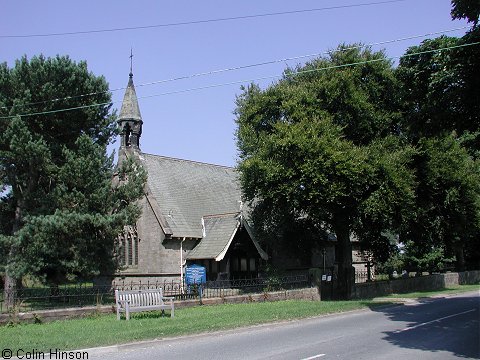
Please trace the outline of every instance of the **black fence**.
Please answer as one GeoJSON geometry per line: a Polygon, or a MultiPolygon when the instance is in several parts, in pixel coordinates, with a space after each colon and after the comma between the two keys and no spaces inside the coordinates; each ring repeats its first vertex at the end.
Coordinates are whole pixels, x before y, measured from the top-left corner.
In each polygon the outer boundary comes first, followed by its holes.
{"type": "Polygon", "coordinates": [[[110,285],[96,286],[91,284],[85,285],[64,285],[56,287],[21,288],[11,290],[10,295],[13,299],[13,306],[8,307],[3,298],[4,292],[0,292],[0,314],[13,310],[22,312],[51,309],[104,305],[113,305],[115,301],[114,289],[128,290],[162,289],[165,296],[172,296],[179,300],[203,298],[224,297],[259,292],[265,292],[309,287],[311,284],[307,275],[292,276],[214,281],[209,281],[201,285],[191,285],[183,284],[178,281],[127,282],[127,281],[114,282],[110,285]]]}

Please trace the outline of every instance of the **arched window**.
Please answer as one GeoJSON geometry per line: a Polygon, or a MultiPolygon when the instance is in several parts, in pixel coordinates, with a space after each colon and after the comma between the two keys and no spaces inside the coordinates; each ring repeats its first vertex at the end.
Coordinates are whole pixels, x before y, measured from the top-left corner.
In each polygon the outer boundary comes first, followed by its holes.
{"type": "Polygon", "coordinates": [[[131,134],[132,132],[131,127],[129,123],[126,123],[123,128],[122,135],[124,137],[123,141],[125,146],[127,147],[131,145],[131,134]]]}
{"type": "Polygon", "coordinates": [[[138,265],[138,246],[139,240],[136,226],[129,225],[124,227],[124,231],[118,236],[118,249],[119,265],[129,267],[138,265]]]}

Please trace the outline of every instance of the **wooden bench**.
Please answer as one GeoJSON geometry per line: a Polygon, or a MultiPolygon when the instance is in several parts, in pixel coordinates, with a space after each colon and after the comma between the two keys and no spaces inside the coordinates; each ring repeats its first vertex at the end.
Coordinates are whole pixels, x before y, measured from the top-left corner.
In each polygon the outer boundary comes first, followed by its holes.
{"type": "Polygon", "coordinates": [[[115,290],[115,296],[117,319],[120,320],[120,312],[125,312],[126,320],[130,320],[130,313],[146,311],[162,310],[162,314],[166,308],[171,310],[171,317],[174,317],[174,297],[164,297],[162,289],[155,289],[153,290],[115,290]]]}

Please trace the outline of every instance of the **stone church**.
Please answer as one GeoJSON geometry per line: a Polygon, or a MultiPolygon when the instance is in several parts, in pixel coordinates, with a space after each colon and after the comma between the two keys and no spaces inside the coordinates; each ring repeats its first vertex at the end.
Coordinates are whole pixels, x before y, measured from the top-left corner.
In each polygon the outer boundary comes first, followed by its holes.
{"type": "MultiPolygon", "coordinates": [[[[119,237],[118,252],[121,268],[115,275],[115,279],[130,282],[146,282],[183,281],[186,265],[195,264],[206,267],[207,280],[223,280],[253,278],[258,276],[260,268],[268,261],[275,267],[292,274],[308,272],[309,268],[335,268],[335,234],[329,234],[303,257],[291,249],[270,248],[271,259],[257,241],[242,211],[242,197],[238,176],[234,168],[144,153],[140,148],[143,123],[133,81],[133,75],[130,71],[129,78],[117,124],[121,130],[118,163],[132,157],[144,167],[148,175],[143,197],[139,202],[141,215],[136,224],[128,227],[119,237]]],[[[368,258],[360,249],[359,242],[352,238],[354,268],[359,272],[364,272],[368,258]]]]}
{"type": "Polygon", "coordinates": [[[117,279],[128,281],[182,281],[187,264],[198,264],[206,267],[207,280],[257,277],[260,265],[269,258],[255,238],[253,232],[243,215],[240,189],[236,171],[229,167],[148,154],[141,151],[140,146],[143,124],[133,81],[133,74],[130,73],[118,121],[121,132],[121,140],[119,152],[119,163],[128,158],[133,158],[143,165],[148,175],[144,191],[145,195],[139,202],[142,214],[136,224],[128,227],[119,238],[118,253],[122,268],[116,275],[117,279]]]}

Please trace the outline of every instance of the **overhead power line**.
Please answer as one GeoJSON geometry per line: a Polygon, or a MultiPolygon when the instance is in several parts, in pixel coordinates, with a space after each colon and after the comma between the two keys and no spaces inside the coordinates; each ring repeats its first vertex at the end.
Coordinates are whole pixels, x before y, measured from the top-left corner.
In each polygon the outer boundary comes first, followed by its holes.
{"type": "MultiPolygon", "coordinates": [[[[189,79],[228,72],[241,70],[261,66],[269,65],[308,58],[315,57],[322,55],[331,54],[336,52],[375,46],[383,45],[420,38],[452,32],[470,28],[470,25],[456,28],[434,32],[395,39],[349,47],[348,48],[338,49],[316,53],[278,59],[256,63],[225,68],[171,78],[153,81],[134,85],[138,88],[139,87],[155,85],[176,81],[189,79]]],[[[127,89],[125,87],[121,87],[99,92],[95,92],[70,96],[66,97],[22,104],[23,105],[14,105],[18,108],[34,105],[42,104],[91,96],[118,91],[127,89]]],[[[14,107],[12,106],[1,106],[0,109],[4,109],[14,107]]]]}
{"type": "Polygon", "coordinates": [[[124,31],[171,27],[210,23],[259,18],[270,17],[284,15],[307,13],[341,9],[362,7],[395,3],[408,1],[412,0],[386,0],[384,1],[380,1],[356,4],[332,6],[328,7],[305,9],[288,11],[257,14],[239,16],[219,18],[168,23],[150,25],[126,27],[105,29],[65,32],[34,34],[22,34],[0,35],[0,38],[20,38],[41,37],[64,36],[100,33],[124,31]]]}
{"type": "MultiPolygon", "coordinates": [[[[408,57],[446,50],[471,46],[480,44],[480,42],[476,42],[474,43],[464,44],[460,45],[425,51],[415,53],[407,54],[401,56],[375,59],[358,62],[312,69],[294,72],[284,75],[287,77],[294,77],[298,75],[315,72],[348,67],[390,60],[398,59],[402,57],[408,57]]],[[[226,83],[214,84],[205,86],[174,91],[140,97],[137,99],[142,99],[177,94],[208,89],[225,86],[248,83],[252,82],[277,78],[284,76],[283,74],[281,75],[273,75],[251,79],[241,80],[226,83]]]]}
{"type": "MultiPolygon", "coordinates": [[[[454,49],[478,45],[480,44],[480,42],[473,42],[475,43],[470,43],[419,52],[406,54],[401,56],[375,59],[352,63],[331,66],[307,70],[298,71],[287,75],[286,76],[292,77],[303,74],[334,69],[343,68],[365,64],[379,62],[386,60],[391,60],[398,59],[402,57],[408,57],[454,49]]],[[[269,76],[261,77],[258,78],[241,80],[225,83],[214,84],[205,86],[180,90],[145,96],[141,97],[137,99],[143,99],[163,96],[183,93],[220,87],[239,84],[250,83],[255,81],[266,80],[281,77],[285,75],[273,75],[269,76]]],[[[9,119],[18,116],[23,117],[49,114],[69,111],[99,106],[103,106],[123,102],[118,100],[117,102],[99,103],[68,108],[32,113],[0,117],[0,119],[9,119]]]]}

